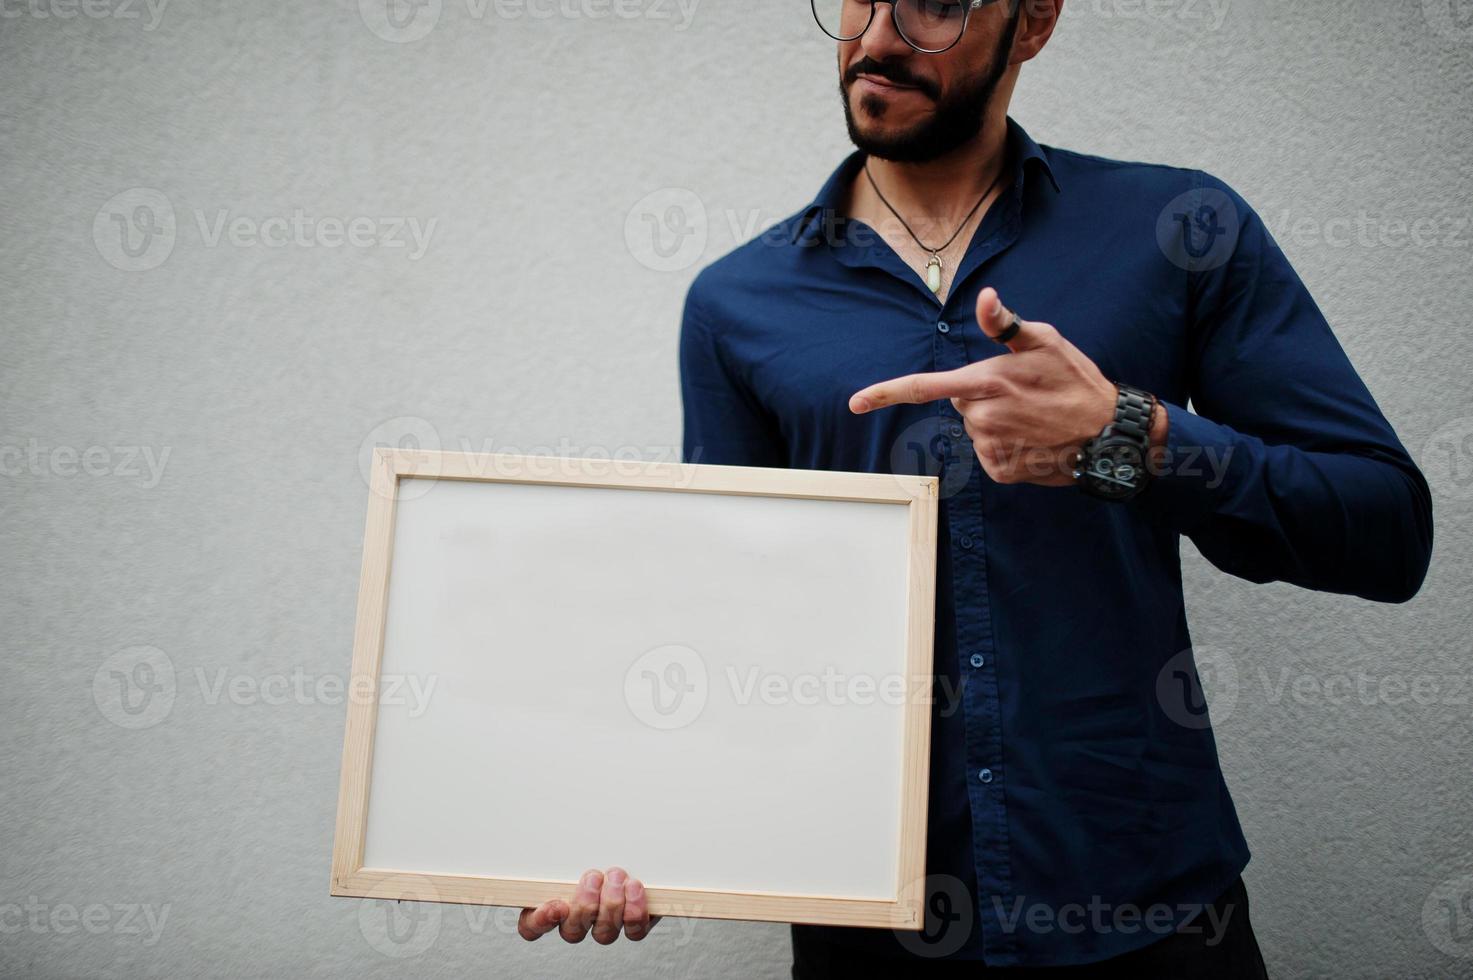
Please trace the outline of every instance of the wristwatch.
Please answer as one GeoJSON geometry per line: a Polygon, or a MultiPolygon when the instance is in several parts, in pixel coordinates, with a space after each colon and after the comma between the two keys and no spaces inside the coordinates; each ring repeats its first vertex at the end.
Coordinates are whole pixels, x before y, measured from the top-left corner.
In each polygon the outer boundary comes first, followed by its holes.
{"type": "Polygon", "coordinates": [[[1089,495],[1112,501],[1128,500],[1140,492],[1151,478],[1146,462],[1150,446],[1149,435],[1158,401],[1148,392],[1117,382],[1118,392],[1114,420],[1101,431],[1100,435],[1087,442],[1076,456],[1073,476],[1080,489],[1089,495]]]}

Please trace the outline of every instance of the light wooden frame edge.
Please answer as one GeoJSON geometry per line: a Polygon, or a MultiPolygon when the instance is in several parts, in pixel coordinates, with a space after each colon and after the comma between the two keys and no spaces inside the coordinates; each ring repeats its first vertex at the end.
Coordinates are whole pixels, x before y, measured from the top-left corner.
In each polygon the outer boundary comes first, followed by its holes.
{"type": "Polygon", "coordinates": [[[376,716],[398,488],[401,477],[832,499],[904,504],[909,508],[907,647],[898,890],[894,900],[653,887],[647,889],[651,914],[917,930],[923,923],[935,574],[934,558],[938,507],[938,479],[934,477],[608,459],[468,453],[377,448],[370,461],[370,490],[356,617],[347,716],[333,848],[330,893],[335,896],[528,907],[571,894],[577,882],[427,874],[401,870],[365,868],[363,863],[376,716]]]}

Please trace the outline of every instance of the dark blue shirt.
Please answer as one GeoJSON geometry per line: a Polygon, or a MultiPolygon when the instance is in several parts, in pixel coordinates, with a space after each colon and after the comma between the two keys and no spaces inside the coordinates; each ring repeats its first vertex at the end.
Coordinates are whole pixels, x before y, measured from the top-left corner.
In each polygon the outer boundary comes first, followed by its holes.
{"type": "Polygon", "coordinates": [[[925,934],[806,926],[809,935],[902,955],[947,955],[1005,966],[1095,962],[1154,942],[1229,887],[1250,858],[1206,719],[1184,609],[1177,543],[1185,534],[1212,564],[1233,575],[1396,602],[1417,592],[1429,561],[1432,533],[1429,489],[1263,222],[1231,187],[1201,171],[1116,161],[1038,145],[1009,119],[1010,184],[974,233],[944,304],[869,226],[836,213],[843,191],[864,160],[857,150],[839,166],[810,205],[702,270],[687,294],[679,349],[687,462],[941,476],[928,855],[931,921],[925,934]],[[1155,393],[1169,417],[1168,466],[1139,497],[1122,504],[1092,499],[1076,489],[993,483],[984,472],[949,400],[851,415],[848,397],[871,382],[1010,355],[981,334],[973,309],[985,284],[1024,318],[1051,323],[1111,378],[1155,393]]]}

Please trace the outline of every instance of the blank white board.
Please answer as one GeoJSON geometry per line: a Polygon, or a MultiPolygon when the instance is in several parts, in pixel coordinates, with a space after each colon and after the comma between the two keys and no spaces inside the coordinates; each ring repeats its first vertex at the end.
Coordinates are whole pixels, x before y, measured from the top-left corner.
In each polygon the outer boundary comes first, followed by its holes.
{"type": "Polygon", "coordinates": [[[583,870],[618,865],[645,881],[653,913],[917,927],[923,862],[936,483],[928,478],[781,470],[380,450],[366,546],[353,674],[372,675],[378,695],[351,705],[334,865],[334,893],[388,896],[400,878],[404,897],[526,906],[570,891],[583,870]]]}

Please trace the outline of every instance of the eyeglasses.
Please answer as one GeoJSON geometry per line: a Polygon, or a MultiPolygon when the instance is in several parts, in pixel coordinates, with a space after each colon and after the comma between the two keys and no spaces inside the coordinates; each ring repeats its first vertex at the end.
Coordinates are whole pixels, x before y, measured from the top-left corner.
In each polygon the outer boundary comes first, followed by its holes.
{"type": "Polygon", "coordinates": [[[813,13],[821,29],[832,38],[841,41],[852,41],[863,35],[873,21],[875,9],[883,1],[891,4],[893,22],[900,37],[918,52],[935,54],[944,52],[957,44],[963,35],[971,12],[996,0],[811,0],[813,13]]]}

